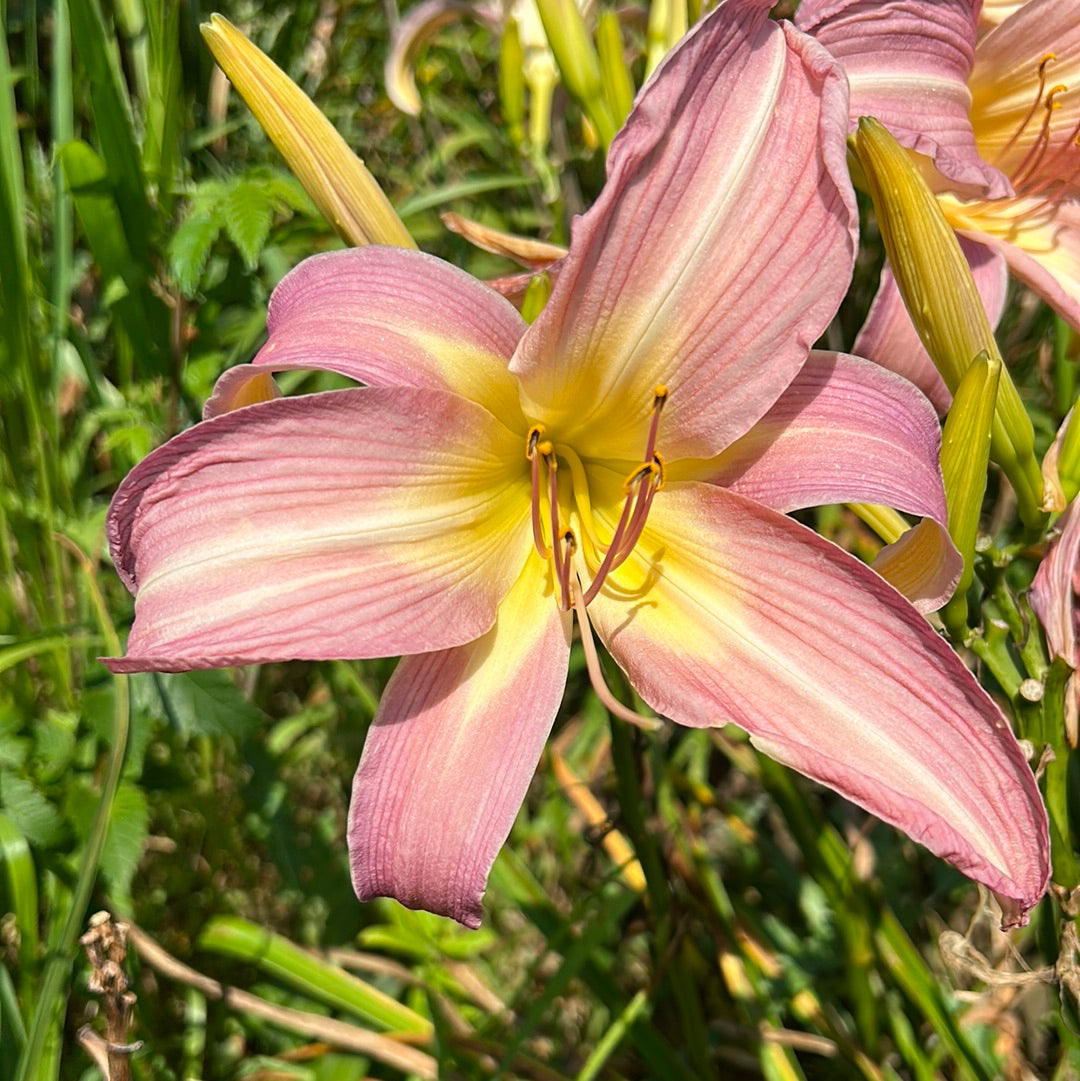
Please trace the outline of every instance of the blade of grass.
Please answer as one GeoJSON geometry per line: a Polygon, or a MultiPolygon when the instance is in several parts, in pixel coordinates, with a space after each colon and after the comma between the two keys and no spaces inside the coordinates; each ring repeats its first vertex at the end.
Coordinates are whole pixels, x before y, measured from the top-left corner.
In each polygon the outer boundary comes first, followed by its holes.
{"type": "MultiPolygon", "coordinates": [[[[80,934],[100,864],[115,796],[120,780],[130,726],[130,707],[127,677],[117,676],[114,680],[114,700],[113,723],[100,799],[80,860],[76,882],[61,930],[55,943],[51,942],[38,997],[29,1028],[27,1044],[16,1071],[16,1081],[47,1081],[56,1076],[59,1065],[58,1050],[67,988],[80,934]]],[[[119,640],[89,559],[65,538],[64,543],[73,550],[80,562],[85,584],[109,653],[116,655],[121,652],[119,640]]]]}
{"type": "Polygon", "coordinates": [[[53,196],[51,272],[53,375],[55,381],[61,369],[61,349],[67,332],[69,304],[73,274],[73,224],[71,200],[57,156],[59,148],[71,141],[74,136],[71,42],[70,29],[66,5],[61,3],[55,6],[53,14],[51,117],[53,156],[53,196]]]}
{"type": "Polygon", "coordinates": [[[198,936],[198,948],[255,964],[263,972],[316,999],[333,1007],[356,1015],[387,1030],[413,1034],[426,1040],[433,1034],[431,1022],[391,997],[322,958],[299,947],[287,939],[239,917],[221,916],[212,919],[198,936]]]}
{"type": "Polygon", "coordinates": [[[133,112],[123,79],[114,39],[107,33],[101,11],[96,0],[69,0],[68,7],[74,41],[87,77],[87,85],[102,155],[107,165],[109,178],[118,195],[117,201],[132,254],[140,265],[146,265],[150,251],[150,233],[151,213],[146,194],[146,187],[133,125],[133,112]]]}
{"type": "MultiPolygon", "coordinates": [[[[38,927],[39,913],[37,881],[33,857],[27,839],[13,820],[0,812],[0,864],[4,868],[6,884],[7,910],[13,914],[18,937],[18,952],[20,971],[20,995],[22,1011],[28,1014],[32,1011],[35,997],[32,979],[37,970],[39,949],[38,927]]],[[[23,1022],[20,1015],[17,1023],[21,1031],[23,1022]]],[[[21,1038],[25,1042],[25,1030],[21,1038]]]]}

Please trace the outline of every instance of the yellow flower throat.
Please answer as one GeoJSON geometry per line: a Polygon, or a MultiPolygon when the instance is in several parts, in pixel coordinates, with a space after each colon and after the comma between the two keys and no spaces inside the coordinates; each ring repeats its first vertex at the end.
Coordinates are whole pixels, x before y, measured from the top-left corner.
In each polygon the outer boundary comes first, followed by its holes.
{"type": "Polygon", "coordinates": [[[599,593],[609,575],[628,559],[643,531],[654,496],[664,485],[664,461],[655,450],[661,412],[668,395],[667,387],[659,384],[654,391],[649,432],[641,465],[625,479],[623,509],[611,537],[605,542],[600,539],[593,514],[587,472],[579,456],[570,446],[549,440],[544,424],[535,424],[527,433],[526,454],[531,466],[533,539],[538,554],[550,563],[555,594],[560,611],[587,606],[599,593]],[[573,570],[574,556],[579,550],[592,579],[586,588],[573,570]],[[569,524],[569,513],[564,516],[559,507],[573,508],[580,526],[581,538],[569,524]],[[569,485],[564,485],[560,501],[560,467],[569,473],[569,485]]]}

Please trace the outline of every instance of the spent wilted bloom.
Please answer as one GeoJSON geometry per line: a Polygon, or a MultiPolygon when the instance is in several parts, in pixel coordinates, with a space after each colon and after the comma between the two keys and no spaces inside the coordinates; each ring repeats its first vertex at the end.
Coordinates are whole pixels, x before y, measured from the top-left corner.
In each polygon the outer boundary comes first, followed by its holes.
{"type": "MultiPolygon", "coordinates": [[[[362,899],[385,895],[477,926],[488,872],[520,807],[563,696],[575,614],[594,686],[611,711],[635,719],[605,684],[593,646],[595,632],[649,707],[693,728],[739,724],[761,749],[876,813],[999,894],[1008,927],[1022,922],[1048,882],[1047,820],[1031,771],[1001,712],[914,606],[872,569],[785,515],[796,507],[847,500],[887,503],[925,519],[884,558],[894,572],[919,578],[903,553],[945,533],[936,415],[914,386],[877,366],[843,355],[808,352],[845,294],[854,260],[856,210],[845,163],[847,85],[829,53],[793,27],[768,20],[769,0],[729,0],[699,24],[652,76],[608,156],[608,183],[594,207],[574,224],[571,245],[546,306],[530,327],[504,298],[449,264],[414,251],[371,246],[312,257],[283,280],[270,302],[268,342],[252,364],[225,373],[201,423],[151,454],[120,486],[107,525],[115,563],[137,600],[126,657],[109,661],[115,671],[174,670],[285,660],[405,655],[386,688],[355,775],[348,831],[354,886],[362,899]],[[295,368],[331,368],[364,386],[231,408],[253,374],[295,368]]],[[[961,568],[945,541],[922,567],[922,609],[944,602],[961,568]]]]}
{"type": "MultiPolygon", "coordinates": [[[[796,23],[827,46],[843,64],[850,80],[852,125],[861,116],[876,116],[901,143],[932,161],[942,210],[962,239],[992,323],[996,324],[1005,299],[1006,269],[1040,295],[1078,330],[1080,321],[1080,0],[1029,0],[978,39],[979,0],[803,0],[796,23]]],[[[950,395],[907,324],[891,275],[886,274],[865,328],[854,349],[914,379],[943,411],[950,395]]]]}

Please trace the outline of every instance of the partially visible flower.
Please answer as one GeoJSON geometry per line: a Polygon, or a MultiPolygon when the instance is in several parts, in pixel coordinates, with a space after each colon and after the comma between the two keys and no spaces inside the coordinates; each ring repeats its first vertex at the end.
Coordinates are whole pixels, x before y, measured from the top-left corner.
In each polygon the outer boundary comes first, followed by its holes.
{"type": "MultiPolygon", "coordinates": [[[[866,114],[880,119],[900,142],[931,160],[937,169],[940,205],[951,225],[964,237],[992,324],[996,324],[1003,300],[1003,263],[1075,326],[1080,326],[1080,0],[1030,0],[976,43],[979,0],[802,0],[796,23],[830,48],[845,67],[851,87],[851,122],[866,114]]],[[[913,378],[943,410],[949,395],[900,314],[900,302],[890,277],[886,276],[856,350],[913,378]]]]}
{"type": "MultiPolygon", "coordinates": [[[[172,670],[289,659],[405,655],[386,689],[354,780],[349,836],[354,886],[362,900],[382,894],[477,925],[487,874],[519,808],[563,695],[574,612],[595,686],[610,710],[627,714],[604,685],[593,646],[593,627],[644,701],[673,722],[699,727],[738,723],[761,749],[890,821],[1000,895],[1005,926],[1021,924],[1049,880],[1047,820],[1031,771],[1001,712],[917,610],[879,575],[784,513],[817,502],[890,502],[943,536],[937,417],[911,384],[853,357],[807,352],[839,306],[854,260],[856,210],[843,156],[847,109],[844,81],[828,53],[793,28],[767,19],[771,0],[730,0],[700,23],[654,74],[609,153],[607,187],[576,227],[548,303],[531,327],[504,300],[462,272],[424,254],[375,246],[313,257],[284,279],[271,301],[268,338],[254,371],[323,366],[367,386],[220,411],[252,369],[225,373],[207,420],[154,452],[123,482],[109,512],[109,538],[118,570],[137,598],[127,657],[109,661],[115,671],[172,670]]],[[[947,597],[960,567],[944,553],[924,578],[924,610],[947,597]]]]}

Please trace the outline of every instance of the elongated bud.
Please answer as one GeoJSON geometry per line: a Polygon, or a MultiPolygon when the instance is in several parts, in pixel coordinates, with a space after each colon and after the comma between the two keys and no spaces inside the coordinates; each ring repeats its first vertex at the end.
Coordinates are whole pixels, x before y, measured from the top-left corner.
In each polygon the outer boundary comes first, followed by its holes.
{"type": "Polygon", "coordinates": [[[512,17],[505,25],[500,42],[499,71],[498,85],[503,118],[511,143],[517,147],[524,142],[525,96],[524,56],[517,22],[512,17]]]}
{"type": "MultiPolygon", "coordinates": [[[[1000,353],[965,257],[934,196],[910,156],[877,120],[861,117],[855,139],[855,148],[873,203],[888,256],[903,300],[923,343],[950,390],[955,394],[965,373],[980,352],[1000,363],[1000,353]]],[[[1007,370],[1001,368],[989,456],[1003,468],[1016,493],[1021,517],[1027,526],[1039,529],[1045,520],[1041,509],[1043,480],[1035,457],[1033,427],[1007,370]]]]}
{"type": "Polygon", "coordinates": [[[652,0],[649,9],[647,32],[646,76],[650,74],[688,30],[688,16],[686,0],[652,0]]]}
{"type": "Polygon", "coordinates": [[[634,95],[634,86],[624,53],[619,17],[614,10],[604,10],[599,14],[596,35],[602,82],[605,97],[617,128],[622,126],[632,106],[634,95]]]}
{"type": "Polygon", "coordinates": [[[322,214],[343,239],[351,245],[374,243],[407,247],[417,246],[378,184],[328,120],[296,84],[236,28],[217,13],[201,26],[202,34],[217,61],[322,214]]]}
{"type": "Polygon", "coordinates": [[[954,543],[964,559],[964,570],[957,587],[957,593],[966,592],[972,581],[976,539],[985,489],[993,419],[1003,365],[999,358],[991,358],[983,350],[962,377],[944,427],[941,455],[941,463],[948,508],[948,529],[954,543]]]}
{"type": "Polygon", "coordinates": [[[603,92],[599,59],[582,14],[574,0],[536,0],[551,51],[557,64],[563,85],[581,107],[596,130],[602,145],[606,148],[610,143],[617,129],[603,92]]]}

